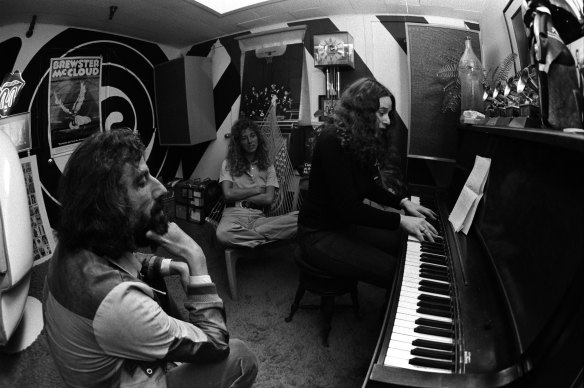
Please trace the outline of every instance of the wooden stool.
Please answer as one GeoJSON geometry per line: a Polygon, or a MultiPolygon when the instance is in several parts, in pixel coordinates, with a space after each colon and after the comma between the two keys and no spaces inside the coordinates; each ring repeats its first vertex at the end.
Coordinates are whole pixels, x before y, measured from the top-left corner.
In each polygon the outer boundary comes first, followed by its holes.
{"type": "MultiPolygon", "coordinates": [[[[284,320],[289,323],[298,309],[320,309],[324,315],[323,330],[323,345],[329,347],[328,338],[331,328],[332,315],[335,308],[335,297],[349,293],[351,294],[353,311],[356,317],[359,318],[359,311],[357,281],[337,278],[313,266],[305,261],[302,255],[300,248],[296,247],[294,254],[294,258],[300,270],[299,275],[299,282],[294,301],[291,307],[290,315],[284,320]],[[317,295],[321,296],[321,305],[299,305],[306,291],[312,292],[317,295]]],[[[350,306],[337,306],[340,307],[352,307],[350,306]]]]}

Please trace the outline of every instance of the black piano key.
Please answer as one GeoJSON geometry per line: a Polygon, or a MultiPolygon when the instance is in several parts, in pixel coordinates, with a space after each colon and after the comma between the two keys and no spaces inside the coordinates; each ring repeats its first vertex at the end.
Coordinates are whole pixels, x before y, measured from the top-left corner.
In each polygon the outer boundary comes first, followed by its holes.
{"type": "Polygon", "coordinates": [[[434,350],[422,348],[413,348],[410,353],[415,356],[444,360],[450,361],[454,361],[455,356],[454,352],[450,352],[434,350]]]}
{"type": "Polygon", "coordinates": [[[424,278],[432,279],[448,283],[451,283],[450,276],[447,274],[434,271],[424,270],[419,270],[419,275],[424,278]]]}
{"type": "Polygon", "coordinates": [[[425,294],[421,294],[419,295],[418,296],[418,300],[429,301],[433,302],[434,303],[438,303],[446,305],[450,305],[451,303],[451,299],[449,298],[442,297],[431,295],[425,294]]]}
{"type": "Polygon", "coordinates": [[[444,244],[441,242],[432,242],[427,240],[423,240],[425,241],[420,242],[421,247],[426,247],[431,249],[436,248],[434,249],[444,250],[445,248],[444,244]]]}
{"type": "Polygon", "coordinates": [[[421,314],[423,314],[435,316],[439,316],[448,318],[452,318],[453,315],[451,311],[446,311],[439,309],[424,307],[420,307],[415,311],[421,314]]]}
{"type": "Polygon", "coordinates": [[[454,330],[454,326],[452,323],[425,318],[419,318],[415,320],[415,324],[420,325],[432,327],[440,328],[448,330],[454,330]]]}
{"type": "Polygon", "coordinates": [[[423,252],[420,254],[420,258],[433,258],[442,260],[442,261],[446,262],[447,259],[446,255],[442,254],[433,253],[427,252],[423,252]]]}
{"type": "Polygon", "coordinates": [[[449,338],[453,338],[454,337],[454,333],[452,330],[448,330],[423,326],[419,326],[415,328],[414,327],[414,332],[422,334],[432,335],[437,336],[449,338]]]}
{"type": "Polygon", "coordinates": [[[422,292],[428,292],[436,294],[447,295],[447,296],[450,295],[450,291],[448,290],[426,286],[422,286],[418,287],[418,290],[422,292]]]}
{"type": "Polygon", "coordinates": [[[425,246],[421,246],[420,249],[421,252],[426,253],[436,254],[444,256],[445,255],[445,251],[443,248],[429,247],[425,246]]]}
{"type": "Polygon", "coordinates": [[[440,265],[444,265],[447,263],[446,262],[444,258],[439,258],[428,256],[423,256],[423,254],[420,258],[420,262],[424,263],[428,263],[440,265]]]}
{"type": "Polygon", "coordinates": [[[450,285],[448,284],[436,282],[429,280],[422,280],[418,283],[422,286],[426,286],[439,289],[448,290],[446,291],[450,290],[450,285]]]}
{"type": "Polygon", "coordinates": [[[436,280],[445,282],[449,282],[449,277],[444,275],[437,274],[432,272],[424,271],[420,271],[420,277],[424,278],[425,279],[436,280]]]}
{"type": "Polygon", "coordinates": [[[420,265],[420,269],[425,270],[432,271],[436,273],[443,274],[448,274],[448,272],[447,267],[433,264],[425,263],[421,263],[420,265]]]}
{"type": "Polygon", "coordinates": [[[409,360],[409,362],[412,365],[435,368],[440,369],[452,370],[454,366],[454,362],[442,361],[415,357],[409,360]]]}
{"type": "Polygon", "coordinates": [[[434,341],[423,339],[417,339],[413,341],[412,340],[412,345],[418,347],[422,347],[427,348],[447,351],[454,352],[455,348],[455,345],[441,342],[434,341]]]}
{"type": "Polygon", "coordinates": [[[423,307],[428,308],[449,312],[452,308],[448,305],[440,304],[424,301],[418,301],[417,304],[418,307],[423,307]]]}

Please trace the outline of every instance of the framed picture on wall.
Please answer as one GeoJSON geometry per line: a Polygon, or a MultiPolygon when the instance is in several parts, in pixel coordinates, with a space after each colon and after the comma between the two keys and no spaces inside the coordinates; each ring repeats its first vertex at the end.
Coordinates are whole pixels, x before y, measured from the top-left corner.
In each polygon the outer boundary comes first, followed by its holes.
{"type": "Polygon", "coordinates": [[[529,47],[529,43],[527,37],[523,20],[523,14],[521,6],[523,0],[510,0],[507,4],[503,11],[513,53],[517,54],[515,61],[515,71],[516,73],[530,64],[529,47]]]}
{"type": "Polygon", "coordinates": [[[340,101],[340,100],[335,98],[329,97],[328,98],[324,95],[319,95],[319,110],[323,111],[322,117],[333,115],[332,114],[336,106],[340,101]]]}

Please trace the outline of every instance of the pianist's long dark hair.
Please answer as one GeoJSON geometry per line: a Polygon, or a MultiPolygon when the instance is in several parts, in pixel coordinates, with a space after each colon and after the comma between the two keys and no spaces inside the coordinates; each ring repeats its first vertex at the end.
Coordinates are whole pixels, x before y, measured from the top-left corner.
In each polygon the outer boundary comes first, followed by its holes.
{"type": "Polygon", "coordinates": [[[126,187],[120,183],[125,164],[129,163],[137,167],[144,152],[144,146],[139,137],[126,127],[107,132],[95,134],[83,141],[70,157],[59,183],[59,196],[61,203],[60,224],[58,230],[59,247],[71,253],[84,248],[100,255],[104,255],[116,260],[125,252],[135,250],[135,244],[130,223],[128,198],[126,187]]]}
{"type": "Polygon", "coordinates": [[[390,97],[394,108],[389,114],[391,121],[390,127],[393,127],[395,122],[393,113],[396,108],[395,96],[383,85],[372,78],[361,78],[349,86],[342,94],[340,104],[336,109],[333,118],[332,123],[341,142],[342,147],[349,151],[354,159],[363,166],[372,166],[378,162],[384,165],[389,163],[388,159],[391,155],[392,141],[392,130],[389,128],[379,133],[376,113],[379,108],[379,99],[383,97],[390,97]]]}

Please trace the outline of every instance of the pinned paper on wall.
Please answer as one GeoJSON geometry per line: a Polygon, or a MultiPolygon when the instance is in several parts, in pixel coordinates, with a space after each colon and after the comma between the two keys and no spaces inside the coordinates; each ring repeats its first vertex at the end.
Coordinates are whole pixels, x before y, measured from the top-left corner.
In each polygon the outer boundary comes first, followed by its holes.
{"type": "Polygon", "coordinates": [[[466,235],[470,229],[477,208],[481,198],[482,198],[491,163],[491,159],[482,157],[477,155],[475,161],[473,168],[463,187],[452,211],[448,219],[456,232],[461,231],[466,235]]]}
{"type": "Polygon", "coordinates": [[[56,244],[52,229],[49,223],[44,203],[38,169],[36,156],[29,156],[20,159],[23,171],[28,198],[30,217],[33,234],[33,248],[34,260],[33,265],[37,265],[42,263],[49,259],[54,251],[56,244]]]}

